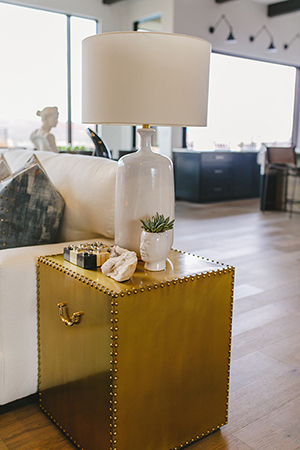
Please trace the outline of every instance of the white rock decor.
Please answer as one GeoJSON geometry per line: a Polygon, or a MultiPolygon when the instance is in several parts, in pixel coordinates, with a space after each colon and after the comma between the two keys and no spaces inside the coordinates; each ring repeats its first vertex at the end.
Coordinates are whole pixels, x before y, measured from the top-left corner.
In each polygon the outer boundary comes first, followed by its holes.
{"type": "Polygon", "coordinates": [[[124,249],[116,245],[112,250],[109,259],[103,264],[101,269],[103,274],[112,278],[120,282],[125,281],[130,279],[136,269],[137,263],[137,256],[135,252],[124,249]]]}

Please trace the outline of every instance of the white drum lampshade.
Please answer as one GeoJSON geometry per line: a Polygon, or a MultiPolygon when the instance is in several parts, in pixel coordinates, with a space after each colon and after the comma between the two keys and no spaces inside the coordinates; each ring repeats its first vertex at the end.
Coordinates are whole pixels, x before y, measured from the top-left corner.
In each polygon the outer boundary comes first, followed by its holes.
{"type": "Polygon", "coordinates": [[[117,173],[116,192],[115,242],[122,247],[139,252],[139,242],[142,229],[140,219],[148,218],[157,213],[174,218],[174,190],[173,167],[170,159],[151,151],[151,136],[153,132],[148,125],[161,126],[206,126],[207,118],[208,83],[211,46],[209,42],[198,38],[174,34],[145,32],[118,32],[99,34],[83,40],[83,62],[82,119],[83,123],[130,125],[145,125],[141,131],[141,147],[136,153],[127,155],[120,159],[117,173]]]}

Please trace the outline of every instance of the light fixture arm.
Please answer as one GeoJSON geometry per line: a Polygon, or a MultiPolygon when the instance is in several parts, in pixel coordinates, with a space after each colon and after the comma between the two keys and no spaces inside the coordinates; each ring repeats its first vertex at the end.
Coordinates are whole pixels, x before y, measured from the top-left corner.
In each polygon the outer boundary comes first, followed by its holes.
{"type": "Polygon", "coordinates": [[[229,28],[231,32],[232,30],[232,26],[225,15],[221,15],[223,16],[223,19],[229,28]]]}
{"type": "Polygon", "coordinates": [[[284,49],[288,49],[298,38],[300,41],[300,33],[297,33],[291,40],[288,44],[284,44],[284,49]]]}
{"type": "Polygon", "coordinates": [[[222,14],[214,26],[209,27],[209,32],[212,33],[213,33],[223,20],[225,22],[229,29],[229,34],[225,42],[225,43],[232,44],[237,42],[234,36],[233,35],[233,28],[231,24],[225,15],[226,14],[222,14]]]}
{"type": "Polygon", "coordinates": [[[264,30],[267,33],[270,38],[270,39],[273,43],[273,36],[268,29],[266,25],[263,25],[257,32],[257,33],[249,38],[252,43],[264,30]]]}
{"type": "Polygon", "coordinates": [[[230,32],[232,32],[232,26],[225,15],[226,14],[222,14],[218,20],[215,25],[209,28],[210,33],[213,33],[217,28],[223,20],[227,25],[229,28],[230,32]]]}

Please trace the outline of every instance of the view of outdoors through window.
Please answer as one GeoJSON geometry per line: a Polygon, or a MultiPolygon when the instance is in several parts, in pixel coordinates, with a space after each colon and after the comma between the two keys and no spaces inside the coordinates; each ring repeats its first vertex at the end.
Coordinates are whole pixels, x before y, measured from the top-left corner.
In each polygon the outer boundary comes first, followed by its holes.
{"type": "Polygon", "coordinates": [[[187,128],[187,146],[196,150],[252,150],[259,149],[262,143],[271,143],[277,145],[287,145],[291,143],[294,106],[296,68],[292,67],[212,53],[211,61],[208,112],[208,128],[187,128]]]}
{"type": "MultiPolygon", "coordinates": [[[[30,140],[30,133],[41,126],[41,119],[36,116],[36,111],[48,106],[57,106],[59,110],[59,122],[56,128],[52,130],[58,146],[66,146],[68,142],[67,123],[68,118],[67,97],[67,15],[18,6],[0,2],[0,35],[1,49],[2,69],[0,73],[0,138],[11,147],[20,147],[33,148],[33,144],[30,140]]],[[[90,139],[85,130],[86,125],[81,125],[81,42],[83,38],[96,33],[96,21],[72,16],[70,21],[71,37],[71,51],[72,135],[72,144],[93,146],[90,139]]]]}
{"type": "Polygon", "coordinates": [[[82,145],[89,139],[88,143],[90,146],[90,139],[87,135],[85,128],[89,125],[81,125],[81,110],[82,106],[81,97],[82,72],[81,45],[83,39],[88,36],[96,34],[96,23],[95,21],[72,16],[71,19],[71,75],[71,91],[72,113],[72,140],[75,145],[82,145]]]}

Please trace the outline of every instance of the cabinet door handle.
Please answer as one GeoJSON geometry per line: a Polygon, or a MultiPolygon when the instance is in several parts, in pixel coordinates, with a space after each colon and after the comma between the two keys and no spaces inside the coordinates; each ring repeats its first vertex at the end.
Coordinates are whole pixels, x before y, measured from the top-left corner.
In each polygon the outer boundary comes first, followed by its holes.
{"type": "Polygon", "coordinates": [[[79,324],[81,321],[81,316],[85,314],[84,313],[83,311],[75,312],[71,315],[73,316],[69,316],[68,313],[67,303],[58,303],[57,305],[59,309],[59,312],[61,320],[66,326],[72,326],[75,324],[79,324]],[[64,309],[65,307],[65,311],[67,318],[64,317],[64,309]]]}
{"type": "Polygon", "coordinates": [[[217,160],[223,160],[224,158],[224,156],[222,155],[216,155],[215,158],[217,160]]]}
{"type": "Polygon", "coordinates": [[[219,174],[223,173],[223,170],[221,169],[215,169],[214,172],[215,174],[219,174]]]}

